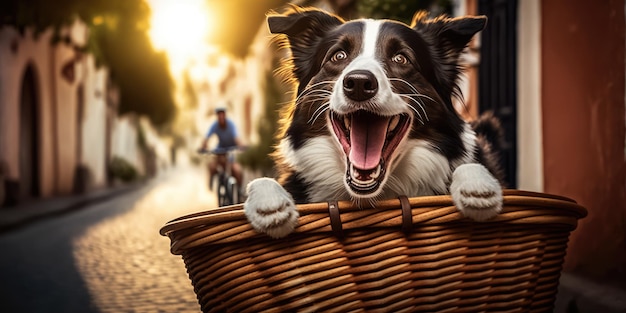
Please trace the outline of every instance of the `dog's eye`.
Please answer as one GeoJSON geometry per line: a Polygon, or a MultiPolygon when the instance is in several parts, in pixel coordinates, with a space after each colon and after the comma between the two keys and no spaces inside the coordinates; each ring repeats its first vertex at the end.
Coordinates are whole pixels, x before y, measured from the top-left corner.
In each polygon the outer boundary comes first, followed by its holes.
{"type": "Polygon", "coordinates": [[[335,52],[331,59],[332,62],[336,62],[341,61],[347,59],[347,53],[344,51],[342,50],[338,50],[340,51],[335,52]]]}
{"type": "Polygon", "coordinates": [[[392,61],[398,64],[404,65],[405,64],[409,63],[408,59],[402,54],[397,54],[392,57],[392,61]]]}

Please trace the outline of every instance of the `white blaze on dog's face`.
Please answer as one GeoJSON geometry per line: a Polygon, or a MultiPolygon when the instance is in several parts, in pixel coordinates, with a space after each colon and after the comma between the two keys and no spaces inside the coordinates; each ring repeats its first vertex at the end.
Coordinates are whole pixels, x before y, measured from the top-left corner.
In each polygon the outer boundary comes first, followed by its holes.
{"type": "Polygon", "coordinates": [[[293,56],[293,74],[299,83],[298,96],[291,120],[285,132],[292,150],[297,150],[313,138],[329,135],[344,154],[336,156],[345,164],[342,180],[352,198],[372,198],[381,193],[388,179],[396,169],[396,162],[414,145],[436,147],[436,152],[449,160],[457,159],[466,154],[461,134],[464,129],[452,105],[450,97],[456,88],[455,82],[458,75],[457,59],[459,54],[474,34],[485,26],[483,18],[425,20],[425,15],[416,15],[413,27],[397,22],[365,19],[345,22],[334,16],[315,10],[296,11],[286,16],[273,16],[268,18],[271,32],[286,34],[293,56]]]}
{"type": "Polygon", "coordinates": [[[346,175],[345,182],[349,190],[357,196],[374,196],[378,194],[393,166],[393,160],[399,155],[397,149],[407,135],[412,123],[411,105],[392,89],[392,77],[388,77],[387,73],[392,72],[398,68],[410,66],[406,52],[399,50],[389,57],[382,47],[387,44],[381,36],[384,25],[383,21],[367,20],[355,22],[362,31],[353,40],[359,49],[344,48],[340,42],[330,50],[331,56],[328,67],[343,67],[335,81],[329,103],[330,111],[328,117],[332,130],[346,157],[346,175]]]}

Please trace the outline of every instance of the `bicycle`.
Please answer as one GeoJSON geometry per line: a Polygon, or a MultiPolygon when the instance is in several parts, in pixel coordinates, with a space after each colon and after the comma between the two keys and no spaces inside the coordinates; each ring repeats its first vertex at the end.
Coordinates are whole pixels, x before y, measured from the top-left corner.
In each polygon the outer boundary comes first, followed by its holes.
{"type": "Polygon", "coordinates": [[[217,178],[217,185],[216,192],[217,190],[218,203],[220,207],[236,204],[241,202],[242,196],[240,193],[240,184],[231,172],[231,162],[233,162],[234,157],[233,152],[240,149],[239,147],[229,147],[227,148],[217,148],[210,151],[208,150],[200,150],[199,153],[207,155],[212,154],[218,158],[217,174],[213,177],[210,177],[209,183],[213,186],[213,181],[217,178]],[[223,158],[223,160],[218,159],[223,158]]]}

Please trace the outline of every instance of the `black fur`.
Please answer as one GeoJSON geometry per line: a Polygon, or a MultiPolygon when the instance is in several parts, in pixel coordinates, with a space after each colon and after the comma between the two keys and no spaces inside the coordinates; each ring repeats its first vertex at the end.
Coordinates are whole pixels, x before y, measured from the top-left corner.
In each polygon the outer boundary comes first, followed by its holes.
{"type": "Polygon", "coordinates": [[[495,117],[491,111],[483,113],[477,120],[471,122],[471,125],[477,136],[478,149],[476,151],[476,157],[479,162],[487,167],[497,180],[498,179],[501,185],[505,186],[505,175],[500,162],[504,138],[503,130],[499,120],[495,117]]]}
{"type": "MultiPolygon", "coordinates": [[[[498,135],[499,127],[492,116],[475,122],[473,126],[477,131],[477,150],[465,151],[462,135],[465,123],[456,112],[451,97],[461,97],[457,81],[461,69],[458,63],[458,57],[474,35],[485,27],[486,17],[445,18],[428,19],[424,12],[416,13],[411,26],[395,22],[383,23],[380,31],[381,41],[385,43],[377,47],[377,54],[383,55],[387,61],[400,50],[405,54],[412,66],[399,67],[392,63],[384,63],[383,66],[395,94],[413,94],[416,88],[424,97],[406,101],[415,106],[420,102],[423,106],[415,110],[415,118],[407,136],[412,139],[420,139],[432,144],[433,148],[452,163],[468,154],[475,156],[476,161],[484,164],[502,182],[502,171],[497,161],[497,153],[500,149],[498,135]],[[400,78],[411,84],[398,82],[395,78],[400,78]]],[[[340,18],[316,9],[303,9],[295,7],[285,14],[269,16],[267,20],[270,31],[280,35],[283,45],[291,50],[291,58],[285,67],[297,84],[297,97],[294,103],[285,108],[283,127],[278,135],[279,139],[288,138],[293,150],[298,150],[311,138],[322,136],[331,136],[327,120],[327,113],[320,113],[327,100],[320,96],[325,91],[331,92],[333,85],[323,82],[337,78],[346,66],[341,63],[328,61],[336,50],[346,50],[348,61],[356,57],[360,50],[360,43],[355,39],[363,30],[361,24],[347,23],[340,18]]],[[[286,162],[284,156],[278,153],[274,155],[279,173],[279,181],[298,203],[310,201],[309,187],[302,176],[307,173],[299,173],[286,162]]]]}

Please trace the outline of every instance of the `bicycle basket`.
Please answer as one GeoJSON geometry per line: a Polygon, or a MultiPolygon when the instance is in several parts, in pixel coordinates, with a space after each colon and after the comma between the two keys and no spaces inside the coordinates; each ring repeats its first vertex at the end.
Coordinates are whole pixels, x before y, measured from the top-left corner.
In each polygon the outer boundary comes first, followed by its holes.
{"type": "Polygon", "coordinates": [[[307,204],[298,206],[300,214],[299,225],[294,233],[283,239],[276,240],[255,232],[248,223],[240,205],[215,209],[182,217],[169,222],[160,231],[171,239],[171,252],[182,256],[202,310],[206,312],[284,312],[288,311],[387,312],[445,311],[451,312],[502,311],[552,311],[569,235],[576,228],[578,220],[586,215],[586,210],[572,200],[552,195],[506,190],[504,194],[504,209],[500,215],[488,222],[474,222],[462,216],[453,205],[449,195],[381,201],[375,208],[361,209],[348,202],[307,204]]]}

